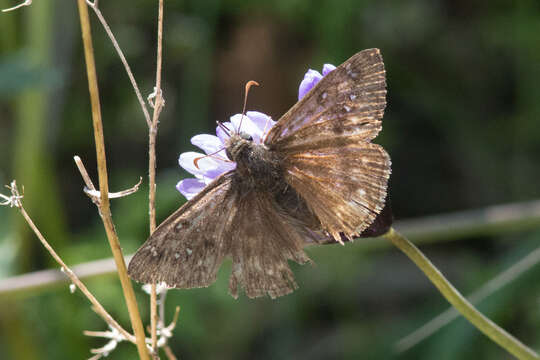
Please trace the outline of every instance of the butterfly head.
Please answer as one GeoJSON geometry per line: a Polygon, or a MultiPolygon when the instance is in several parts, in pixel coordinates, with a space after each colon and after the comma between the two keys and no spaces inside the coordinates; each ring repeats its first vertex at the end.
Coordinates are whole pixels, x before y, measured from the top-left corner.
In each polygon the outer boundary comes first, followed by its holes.
{"type": "Polygon", "coordinates": [[[240,153],[251,147],[253,144],[253,139],[251,135],[245,132],[239,131],[241,132],[231,134],[231,135],[225,142],[225,148],[227,157],[231,160],[237,162],[240,153]]]}

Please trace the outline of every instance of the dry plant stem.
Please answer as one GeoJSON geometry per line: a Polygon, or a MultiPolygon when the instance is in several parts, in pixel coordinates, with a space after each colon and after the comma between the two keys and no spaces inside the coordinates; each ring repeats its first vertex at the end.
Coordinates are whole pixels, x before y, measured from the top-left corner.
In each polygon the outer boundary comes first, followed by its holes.
{"type": "Polygon", "coordinates": [[[122,62],[134,90],[143,112],[146,121],[148,126],[151,126],[151,121],[150,116],[145,103],[143,99],[134,76],[128,63],[118,43],[107,22],[99,9],[98,5],[98,1],[93,1],[86,0],[88,6],[92,8],[105,30],[115,49],[122,62]]]}
{"type": "Polygon", "coordinates": [[[177,358],[172,351],[172,350],[167,344],[164,348],[165,353],[168,359],[171,360],[177,360],[177,358]]]}
{"type": "MultiPolygon", "coordinates": [[[[156,96],[154,104],[154,108],[152,121],[149,127],[149,228],[150,235],[153,233],[156,227],[155,211],[156,173],[156,140],[159,116],[163,105],[163,101],[161,87],[162,49],[163,19],[163,0],[159,0],[158,19],[158,23],[156,67],[156,81],[155,88],[156,96]]],[[[156,284],[152,284],[150,296],[151,330],[151,340],[152,348],[156,354],[158,350],[157,345],[157,322],[158,318],[157,311],[157,301],[156,284]]]]}
{"type": "Polygon", "coordinates": [[[79,156],[74,156],[74,160],[85,183],[86,187],[90,190],[95,191],[96,189],[82,161],[79,156]]]}
{"type": "Polygon", "coordinates": [[[62,267],[63,271],[70,279],[90,301],[96,313],[102,317],[106,323],[115,328],[129,341],[135,343],[135,337],[120,326],[103,307],[99,302],[74,273],[63,261],[46,240],[29,216],[22,205],[18,206],[19,211],[45,248],[51,255],[58,264],[62,267]]]}
{"type": "MultiPolygon", "coordinates": [[[[96,205],[99,205],[99,200],[101,195],[99,191],[95,187],[89,176],[83,163],[79,156],[74,156],[74,160],[85,183],[86,187],[84,191],[91,199],[96,205]]],[[[139,188],[142,182],[142,176],[139,180],[139,182],[132,187],[128,189],[119,192],[109,193],[108,198],[110,199],[115,198],[119,198],[127,196],[136,192],[139,188]]]]}
{"type": "Polygon", "coordinates": [[[153,350],[156,355],[158,351],[157,342],[157,295],[156,284],[151,284],[150,300],[151,320],[151,331],[150,329],[151,337],[151,345],[153,350]]]}
{"type": "Polygon", "coordinates": [[[87,6],[85,0],[78,0],[78,6],[80,17],[89,87],[91,102],[93,123],[98,167],[99,184],[101,199],[100,197],[99,211],[102,218],[111,249],[114,257],[133,329],[135,334],[137,347],[140,359],[148,360],[148,354],[145,342],[145,335],[136,300],[132,285],[128,276],[125,262],[112,219],[108,195],[108,182],[103,131],[100,108],[99,96],[91,36],[90,25],[87,6]]]}
{"type": "Polygon", "coordinates": [[[20,8],[24,6],[30,6],[32,4],[32,0],[25,0],[25,1],[17,5],[7,9],[3,9],[2,12],[6,12],[13,11],[20,8]]]}
{"type": "Polygon", "coordinates": [[[491,339],[520,360],[539,359],[539,356],[532,350],[508,333],[482,314],[459,293],[419,249],[407,239],[392,228],[384,236],[411,259],[430,280],[447,300],[468,320],[478,329],[491,339]]]}

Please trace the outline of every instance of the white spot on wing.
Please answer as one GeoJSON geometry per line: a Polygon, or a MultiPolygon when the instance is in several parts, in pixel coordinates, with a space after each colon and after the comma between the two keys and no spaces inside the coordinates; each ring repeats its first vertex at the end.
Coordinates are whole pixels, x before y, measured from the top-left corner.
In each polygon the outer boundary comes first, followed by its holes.
{"type": "Polygon", "coordinates": [[[192,254],[192,250],[190,248],[186,248],[186,251],[188,256],[192,254]]]}
{"type": "Polygon", "coordinates": [[[179,259],[180,255],[177,251],[174,255],[175,259],[179,259]]]}
{"type": "Polygon", "coordinates": [[[349,97],[351,101],[355,100],[357,96],[353,94],[352,93],[349,97]]]}
{"type": "Polygon", "coordinates": [[[346,112],[349,112],[351,109],[349,106],[345,105],[344,108],[346,112]]]}

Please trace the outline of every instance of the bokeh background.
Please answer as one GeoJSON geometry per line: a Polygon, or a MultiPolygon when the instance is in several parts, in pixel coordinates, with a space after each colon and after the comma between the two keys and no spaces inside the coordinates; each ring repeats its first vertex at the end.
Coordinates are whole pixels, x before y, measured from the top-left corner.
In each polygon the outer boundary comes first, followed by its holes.
{"type": "MultiPolygon", "coordinates": [[[[166,106],[161,117],[157,147],[158,169],[157,209],[159,222],[185,201],[173,186],[186,175],[177,164],[179,153],[193,149],[188,140],[197,133],[213,133],[215,123],[241,111],[243,87],[247,80],[257,80],[262,85],[251,92],[248,109],[263,111],[276,119],[295,103],[299,83],[308,67],[320,70],[324,63],[339,64],[361,49],[380,47],[388,74],[388,105],[382,134],[376,139],[392,156],[391,196],[395,217],[400,220],[533,199],[540,198],[538,156],[540,152],[540,4],[537,0],[497,1],[436,0],[382,1],[327,0],[222,1],[166,0],[163,75],[166,106]]],[[[508,355],[461,318],[402,354],[394,353],[395,342],[446,309],[448,304],[406,257],[386,244],[370,248],[358,241],[353,244],[308,249],[317,266],[293,266],[300,289],[278,301],[233,299],[227,294],[228,262],[221,270],[218,282],[208,289],[171,291],[167,298],[168,319],[176,305],[183,307],[171,346],[180,359],[509,359],[508,355]]],[[[31,7],[0,15],[0,184],[7,184],[15,177],[25,188],[25,206],[35,222],[69,265],[112,256],[96,208],[82,192],[83,184],[71,157],[79,154],[97,183],[88,93],[76,1],[35,1],[31,7]]],[[[129,187],[143,177],[143,186],[137,194],[113,202],[113,215],[125,254],[132,253],[147,237],[147,127],[119,59],[96,18],[91,13],[112,192],[129,187]]],[[[102,346],[104,341],[82,336],[82,330],[105,330],[105,325],[91,310],[81,293],[70,294],[66,284],[0,296],[0,346],[2,359],[80,359],[89,357],[89,348],[102,346]]],[[[488,234],[457,234],[424,240],[421,248],[463,293],[469,293],[540,245],[540,225],[525,228],[499,229],[488,234]]],[[[132,67],[144,95],[151,93],[155,74],[155,37],[157,1],[100,1],[100,5],[132,67]]],[[[483,312],[533,348],[540,349],[540,267],[536,266],[478,306],[483,312]]],[[[14,210],[0,207],[0,278],[56,266],[14,210]]],[[[102,304],[126,327],[130,326],[117,277],[108,275],[86,281],[102,304]]],[[[109,358],[124,359],[136,357],[135,347],[122,343],[109,358]]],[[[148,319],[148,297],[137,287],[141,312],[148,319]]],[[[0,0],[2,9],[15,5],[16,1],[0,0]]]]}

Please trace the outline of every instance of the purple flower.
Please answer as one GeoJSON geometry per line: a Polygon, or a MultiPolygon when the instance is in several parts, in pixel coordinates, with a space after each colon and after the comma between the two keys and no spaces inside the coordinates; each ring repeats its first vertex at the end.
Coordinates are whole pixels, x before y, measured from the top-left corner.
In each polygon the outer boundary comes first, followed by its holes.
{"type": "Polygon", "coordinates": [[[300,84],[298,94],[298,100],[302,99],[321,79],[336,68],[334,65],[328,64],[324,64],[322,71],[322,75],[318,71],[310,69],[305,74],[304,78],[300,84]]]}
{"type": "MultiPolygon", "coordinates": [[[[205,154],[194,152],[186,152],[181,154],[179,158],[179,163],[182,168],[195,176],[194,178],[187,178],[180,181],[176,186],[177,190],[189,200],[199,193],[202,189],[220,175],[235,168],[237,164],[227,158],[225,150],[225,141],[228,137],[224,130],[217,126],[216,131],[217,136],[206,134],[195,135],[191,140],[192,144],[202,149],[205,154]],[[199,158],[196,166],[194,160],[199,158]],[[210,156],[203,156],[213,154],[210,156]]],[[[270,117],[265,114],[254,111],[248,111],[242,120],[242,114],[237,114],[231,117],[229,122],[222,124],[232,132],[240,130],[249,134],[255,143],[262,143],[265,136],[275,123],[270,117]],[[241,129],[238,129],[241,123],[241,129]]]]}

